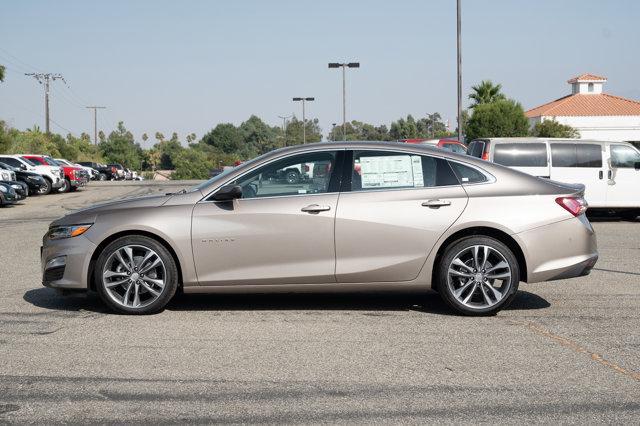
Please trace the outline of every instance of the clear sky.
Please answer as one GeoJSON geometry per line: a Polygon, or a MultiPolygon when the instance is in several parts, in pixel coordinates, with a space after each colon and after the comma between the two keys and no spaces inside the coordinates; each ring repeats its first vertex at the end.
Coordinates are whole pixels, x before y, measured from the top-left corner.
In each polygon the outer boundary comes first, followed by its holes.
{"type": "MultiPolygon", "coordinates": [[[[341,1],[337,0],[257,1],[242,0],[192,1],[3,1],[0,11],[0,62],[8,67],[5,83],[0,83],[0,117],[16,128],[43,126],[43,88],[22,73],[36,71],[63,73],[71,89],[56,81],[51,97],[52,129],[64,133],[92,132],[93,119],[85,104],[105,105],[109,108],[100,114],[99,127],[108,131],[120,120],[139,138],[143,132],[185,135],[193,131],[200,137],[221,121],[238,124],[254,113],[273,125],[281,123],[277,115],[301,114],[300,105],[290,101],[292,96],[315,96],[316,102],[309,104],[307,117],[317,117],[326,135],[332,124],[341,122],[341,72],[326,68],[329,61],[360,61],[361,69],[347,71],[347,118],[383,125],[409,113],[416,117],[437,111],[455,127],[456,93],[455,0],[341,1]]],[[[463,75],[465,98],[471,86],[486,78],[502,84],[505,93],[519,101],[527,109],[569,93],[568,78],[586,72],[607,76],[606,92],[640,100],[640,0],[463,0],[463,75]]]]}

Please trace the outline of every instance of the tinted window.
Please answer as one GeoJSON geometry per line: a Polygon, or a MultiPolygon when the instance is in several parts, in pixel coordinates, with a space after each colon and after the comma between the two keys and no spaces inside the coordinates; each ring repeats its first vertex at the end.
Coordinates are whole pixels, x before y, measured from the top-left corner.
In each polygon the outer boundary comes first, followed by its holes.
{"type": "Polygon", "coordinates": [[[351,191],[388,189],[417,188],[453,185],[457,185],[458,181],[445,160],[437,158],[408,153],[398,152],[368,151],[354,151],[353,156],[351,183],[351,191]]]}
{"type": "Polygon", "coordinates": [[[3,162],[9,165],[16,167],[20,167],[21,163],[22,164],[19,160],[13,158],[9,158],[4,157],[0,158],[2,161],[3,162]]]}
{"type": "Polygon", "coordinates": [[[319,152],[292,156],[281,160],[270,163],[253,171],[231,183],[242,187],[243,191],[242,199],[253,198],[315,194],[328,192],[332,174],[335,169],[336,157],[336,152],[319,152]]]}
{"type": "Polygon", "coordinates": [[[634,168],[636,163],[640,162],[640,153],[634,149],[628,146],[620,145],[610,145],[611,157],[611,166],[617,168],[634,168]]]}
{"type": "Polygon", "coordinates": [[[602,159],[601,148],[599,145],[587,144],[578,144],[550,143],[551,150],[552,162],[552,167],[584,167],[597,168],[602,167],[602,159]]]}
{"type": "Polygon", "coordinates": [[[468,151],[469,155],[474,156],[472,157],[482,158],[482,153],[483,155],[485,143],[482,141],[473,141],[472,143],[471,141],[468,151]]]}
{"type": "Polygon", "coordinates": [[[547,155],[546,144],[542,143],[505,143],[503,144],[495,144],[494,157],[494,162],[505,166],[514,167],[547,167],[547,155]]]}
{"type": "Polygon", "coordinates": [[[460,163],[450,161],[449,164],[460,182],[460,183],[465,184],[480,183],[488,181],[487,176],[482,173],[474,168],[464,165],[460,163]]]}

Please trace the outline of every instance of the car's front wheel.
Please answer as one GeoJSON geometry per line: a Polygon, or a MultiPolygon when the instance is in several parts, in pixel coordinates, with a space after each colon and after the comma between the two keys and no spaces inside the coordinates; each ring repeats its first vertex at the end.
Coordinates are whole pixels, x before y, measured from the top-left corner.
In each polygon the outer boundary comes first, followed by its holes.
{"type": "Polygon", "coordinates": [[[178,275],[176,263],[169,252],[162,244],[151,238],[143,236],[125,236],[114,241],[106,246],[97,259],[94,277],[98,293],[105,304],[115,311],[128,314],[151,314],[162,310],[175,294],[178,284],[178,275]]]}
{"type": "Polygon", "coordinates": [[[516,295],[520,278],[518,263],[512,251],[503,243],[493,238],[482,236],[465,237],[453,243],[446,249],[439,266],[437,276],[439,293],[445,302],[456,311],[465,315],[491,315],[508,306],[516,295]]]}
{"type": "Polygon", "coordinates": [[[38,190],[38,194],[41,195],[45,195],[49,194],[52,190],[52,183],[48,178],[44,178],[45,184],[45,185],[40,187],[38,190]]]}

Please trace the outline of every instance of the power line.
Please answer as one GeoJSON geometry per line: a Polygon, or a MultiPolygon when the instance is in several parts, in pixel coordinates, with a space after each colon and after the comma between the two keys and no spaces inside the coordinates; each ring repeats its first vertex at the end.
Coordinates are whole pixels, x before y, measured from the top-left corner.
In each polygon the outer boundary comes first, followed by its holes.
{"type": "MultiPolygon", "coordinates": [[[[42,118],[44,117],[41,113],[9,100],[10,99],[3,99],[3,102],[7,102],[17,107],[33,114],[42,118]]],[[[51,122],[59,128],[67,132],[72,134],[73,132],[60,124],[56,121],[52,119],[50,119],[51,122]]]]}

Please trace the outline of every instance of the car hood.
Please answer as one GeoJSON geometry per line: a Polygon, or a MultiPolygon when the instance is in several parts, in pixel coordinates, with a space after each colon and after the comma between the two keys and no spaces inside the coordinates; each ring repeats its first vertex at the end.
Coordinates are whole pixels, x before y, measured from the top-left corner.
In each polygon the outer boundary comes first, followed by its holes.
{"type": "Polygon", "coordinates": [[[165,195],[156,195],[118,200],[99,204],[73,211],[63,217],[52,222],[50,226],[56,226],[83,223],[93,223],[99,214],[105,213],[113,210],[156,207],[162,206],[174,195],[167,194],[165,195]]]}

